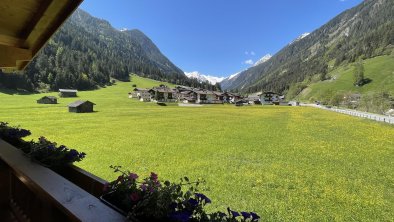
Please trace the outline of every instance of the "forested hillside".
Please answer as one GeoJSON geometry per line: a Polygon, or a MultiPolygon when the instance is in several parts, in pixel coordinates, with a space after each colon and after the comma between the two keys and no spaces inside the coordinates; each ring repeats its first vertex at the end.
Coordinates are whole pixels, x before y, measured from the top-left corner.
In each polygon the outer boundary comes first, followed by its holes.
{"type": "Polygon", "coordinates": [[[298,83],[303,82],[307,84],[313,82],[324,80],[328,78],[327,73],[343,65],[363,59],[372,58],[377,56],[390,54],[393,48],[394,42],[394,1],[390,0],[366,0],[359,5],[342,13],[323,26],[304,38],[290,44],[285,47],[266,62],[257,66],[251,68],[241,73],[229,83],[226,83],[226,89],[237,90],[248,93],[266,90],[272,90],[281,93],[285,93],[290,89],[298,93],[302,91],[304,87],[298,83]]]}
{"type": "Polygon", "coordinates": [[[151,40],[140,31],[136,30],[122,32],[113,28],[107,21],[93,17],[82,10],[78,9],[51,39],[25,71],[21,73],[11,75],[0,73],[0,84],[7,87],[14,88],[21,88],[29,90],[33,90],[38,88],[54,90],[61,88],[91,89],[108,84],[111,78],[128,81],[130,73],[135,73],[141,76],[177,84],[198,86],[213,87],[208,84],[200,84],[198,81],[187,78],[182,71],[167,59],[154,44],[151,40]]]}

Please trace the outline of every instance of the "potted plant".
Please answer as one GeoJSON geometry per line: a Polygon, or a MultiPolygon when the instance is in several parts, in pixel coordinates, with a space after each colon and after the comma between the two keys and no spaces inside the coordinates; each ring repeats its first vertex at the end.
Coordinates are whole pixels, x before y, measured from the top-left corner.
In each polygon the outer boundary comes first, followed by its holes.
{"type": "Polygon", "coordinates": [[[6,122],[0,122],[0,138],[14,146],[20,148],[21,150],[25,152],[29,152],[30,150],[30,146],[29,142],[23,141],[25,140],[21,139],[28,136],[32,134],[29,130],[23,129],[18,126],[16,127],[8,126],[10,125],[6,122]]]}
{"type": "Polygon", "coordinates": [[[57,170],[62,168],[68,166],[74,162],[78,162],[85,158],[86,154],[83,152],[79,152],[75,149],[71,149],[63,145],[57,146],[57,144],[48,140],[44,137],[40,137],[38,142],[30,142],[31,146],[30,147],[30,152],[26,154],[33,160],[38,162],[43,165],[49,168],[57,170]]]}
{"type": "Polygon", "coordinates": [[[106,184],[104,188],[104,193],[101,200],[126,216],[130,221],[139,222],[144,222],[146,221],[153,222],[157,221],[162,222],[176,221],[183,222],[206,221],[219,222],[252,221],[254,222],[259,221],[259,217],[256,213],[250,212],[241,212],[233,211],[228,207],[227,213],[219,212],[211,213],[207,213],[204,207],[212,202],[209,198],[198,191],[199,185],[205,181],[190,182],[187,177],[181,179],[180,183],[172,183],[168,181],[162,182],[158,179],[158,175],[152,172],[149,177],[139,180],[139,176],[135,173],[121,170],[121,166],[110,166],[116,172],[121,172],[116,180],[106,184]]]}

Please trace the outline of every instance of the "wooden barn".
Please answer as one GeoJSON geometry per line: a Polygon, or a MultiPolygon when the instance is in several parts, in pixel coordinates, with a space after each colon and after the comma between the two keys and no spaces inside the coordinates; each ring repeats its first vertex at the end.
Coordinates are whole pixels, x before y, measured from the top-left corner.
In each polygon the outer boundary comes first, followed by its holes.
{"type": "Polygon", "coordinates": [[[37,103],[42,104],[57,104],[57,98],[54,96],[45,96],[43,97],[38,100],[37,99],[37,103]]]}
{"type": "Polygon", "coordinates": [[[62,97],[77,97],[77,93],[78,91],[74,89],[59,89],[59,96],[62,97]]]}
{"type": "Polygon", "coordinates": [[[82,101],[78,100],[68,105],[69,109],[69,112],[82,113],[86,113],[93,112],[93,106],[97,104],[95,104],[89,101],[82,101]]]}

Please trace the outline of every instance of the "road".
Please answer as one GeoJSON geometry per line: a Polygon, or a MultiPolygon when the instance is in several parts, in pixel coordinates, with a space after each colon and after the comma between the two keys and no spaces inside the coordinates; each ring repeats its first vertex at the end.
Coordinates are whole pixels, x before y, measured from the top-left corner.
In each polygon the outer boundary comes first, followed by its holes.
{"type": "Polygon", "coordinates": [[[386,122],[384,123],[394,124],[394,116],[390,116],[382,115],[371,113],[354,110],[338,108],[331,107],[333,108],[327,108],[326,106],[313,104],[301,103],[300,102],[300,106],[305,106],[318,108],[327,110],[340,113],[358,117],[363,118],[365,118],[380,122],[386,122]]]}

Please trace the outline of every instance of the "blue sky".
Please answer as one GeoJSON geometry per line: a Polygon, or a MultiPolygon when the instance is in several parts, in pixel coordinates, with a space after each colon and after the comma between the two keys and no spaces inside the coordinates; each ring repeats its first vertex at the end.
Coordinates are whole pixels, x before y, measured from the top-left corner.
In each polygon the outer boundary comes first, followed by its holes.
{"type": "Polygon", "coordinates": [[[109,1],[85,0],[80,7],[92,15],[107,20],[116,28],[138,29],[144,32],[174,64],[186,72],[197,71],[206,75],[221,76],[228,76],[251,66],[244,62],[250,60],[254,62],[266,54],[274,54],[301,34],[315,30],[343,11],[359,4],[363,0],[113,0],[109,1]]]}

